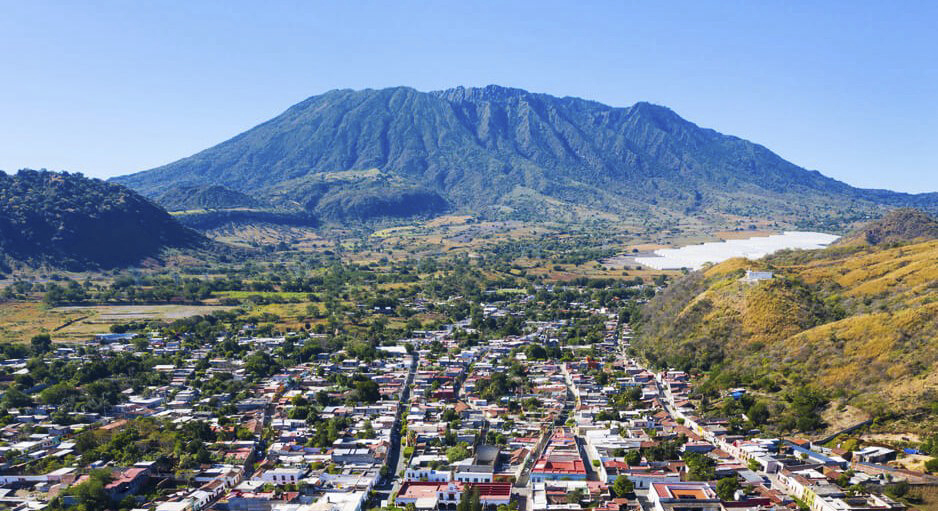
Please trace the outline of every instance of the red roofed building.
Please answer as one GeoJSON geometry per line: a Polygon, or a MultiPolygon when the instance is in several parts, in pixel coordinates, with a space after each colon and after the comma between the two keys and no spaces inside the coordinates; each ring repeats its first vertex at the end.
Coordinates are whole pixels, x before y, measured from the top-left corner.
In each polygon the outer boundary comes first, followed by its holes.
{"type": "Polygon", "coordinates": [[[479,492],[479,499],[484,508],[495,508],[501,505],[508,505],[511,499],[512,483],[462,483],[457,481],[447,482],[424,482],[408,481],[402,485],[395,500],[396,505],[414,504],[418,510],[429,510],[452,511],[456,509],[466,489],[479,492]]]}
{"type": "Polygon", "coordinates": [[[119,500],[128,495],[136,493],[140,488],[149,478],[149,470],[146,468],[138,468],[130,468],[116,474],[113,480],[106,485],[105,489],[111,498],[115,500],[119,500]]]}
{"type": "Polygon", "coordinates": [[[721,501],[709,484],[701,482],[680,482],[678,483],[653,483],[648,492],[648,499],[655,511],[722,511],[721,501]]]}
{"type": "Polygon", "coordinates": [[[587,480],[587,472],[574,436],[570,435],[566,430],[562,429],[554,433],[548,443],[542,456],[537,460],[532,468],[530,477],[532,482],[538,482],[562,480],[587,480]]]}

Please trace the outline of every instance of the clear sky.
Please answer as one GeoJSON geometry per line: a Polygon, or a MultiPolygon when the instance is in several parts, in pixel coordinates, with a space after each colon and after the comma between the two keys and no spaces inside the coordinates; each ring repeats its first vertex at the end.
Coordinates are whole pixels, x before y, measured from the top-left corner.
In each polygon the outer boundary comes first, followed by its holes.
{"type": "Polygon", "coordinates": [[[559,95],[579,96],[622,107],[643,100],[665,105],[697,124],[763,144],[790,161],[855,185],[917,192],[938,190],[938,2],[696,1],[601,2],[575,1],[330,1],[81,1],[11,0],[0,3],[0,168],[9,171],[24,167],[77,171],[104,178],[146,169],[193,154],[272,117],[298,101],[334,88],[376,88],[403,84],[424,90],[495,83],[559,95]]]}

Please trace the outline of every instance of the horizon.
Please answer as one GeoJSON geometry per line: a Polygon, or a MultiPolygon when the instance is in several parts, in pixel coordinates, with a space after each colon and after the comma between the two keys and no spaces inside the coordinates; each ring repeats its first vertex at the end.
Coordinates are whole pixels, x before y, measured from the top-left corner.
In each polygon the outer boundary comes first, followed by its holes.
{"type": "Polygon", "coordinates": [[[158,167],[209,148],[266,121],[304,99],[337,89],[384,89],[395,83],[424,92],[493,84],[561,97],[576,97],[623,109],[642,101],[663,106],[695,124],[762,145],[792,163],[855,186],[917,193],[938,191],[938,156],[930,147],[938,128],[937,67],[928,56],[938,37],[925,29],[938,7],[923,3],[899,12],[884,5],[837,3],[824,6],[752,6],[744,4],[686,4],[684,9],[598,3],[589,13],[557,4],[533,13],[526,2],[476,11],[470,6],[372,5],[368,4],[301,6],[278,3],[264,8],[241,2],[189,6],[182,3],[137,6],[104,1],[93,10],[47,1],[11,6],[0,24],[4,68],[20,70],[25,78],[0,83],[0,106],[6,115],[0,148],[0,169],[45,168],[108,178],[158,167]],[[633,23],[637,20],[662,20],[654,26],[633,23]]]}

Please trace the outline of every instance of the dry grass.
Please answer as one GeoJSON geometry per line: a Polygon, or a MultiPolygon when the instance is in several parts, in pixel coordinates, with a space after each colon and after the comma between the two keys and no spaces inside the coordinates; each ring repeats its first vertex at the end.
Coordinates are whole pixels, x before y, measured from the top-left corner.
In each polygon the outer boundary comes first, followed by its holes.
{"type": "MultiPolygon", "coordinates": [[[[58,311],[45,308],[40,303],[17,302],[10,302],[0,305],[0,341],[7,342],[20,342],[27,341],[34,335],[41,333],[52,333],[70,322],[78,320],[89,315],[89,313],[77,310],[65,311],[58,311]]],[[[63,336],[66,332],[55,332],[57,338],[63,336]]]]}
{"type": "Polygon", "coordinates": [[[922,501],[914,504],[915,509],[923,511],[938,511],[938,487],[932,486],[916,486],[911,489],[909,495],[911,497],[916,497],[922,501]]]}
{"type": "MultiPolygon", "coordinates": [[[[697,338],[726,338],[741,343],[737,348],[726,345],[726,353],[734,367],[761,372],[781,372],[800,382],[802,378],[828,388],[853,406],[873,415],[897,413],[899,417],[928,405],[925,397],[938,394],[938,241],[887,248],[867,248],[852,252],[836,249],[819,252],[785,255],[760,264],[742,259],[729,260],[705,270],[707,288],[687,302],[678,318],[689,317],[694,304],[705,298],[713,304],[709,312],[696,321],[687,342],[697,338]],[[749,285],[738,283],[739,270],[775,263],[778,277],[772,282],[749,285]],[[838,295],[849,313],[844,319],[832,321],[824,300],[838,295]],[[795,282],[783,285],[782,278],[794,278],[795,282]],[[798,279],[806,283],[807,287],[796,284],[798,279]],[[758,351],[746,347],[759,344],[758,351]]],[[[917,431],[930,426],[923,422],[913,423],[899,419],[890,424],[894,431],[917,431]]]]}
{"type": "Polygon", "coordinates": [[[220,309],[231,309],[231,307],[178,305],[115,306],[77,306],[48,308],[37,302],[11,302],[0,305],[0,342],[20,342],[27,341],[34,335],[41,333],[49,333],[55,341],[81,341],[91,339],[95,334],[110,332],[110,325],[139,320],[163,320],[168,321],[203,314],[207,314],[220,309]]]}

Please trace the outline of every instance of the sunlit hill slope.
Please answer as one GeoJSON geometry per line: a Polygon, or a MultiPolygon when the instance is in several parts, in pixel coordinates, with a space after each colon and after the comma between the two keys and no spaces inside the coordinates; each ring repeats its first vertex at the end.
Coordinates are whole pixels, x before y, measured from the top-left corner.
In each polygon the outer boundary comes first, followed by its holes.
{"type": "Polygon", "coordinates": [[[756,392],[784,396],[795,388],[816,387],[835,405],[856,405],[872,415],[917,429],[937,422],[934,403],[938,402],[938,245],[933,227],[935,220],[911,210],[900,210],[848,237],[845,242],[823,250],[782,252],[758,261],[732,260],[686,276],[644,307],[639,348],[651,361],[706,373],[704,390],[746,386],[756,392]],[[774,279],[751,284],[740,280],[747,268],[774,270],[774,279]]]}

